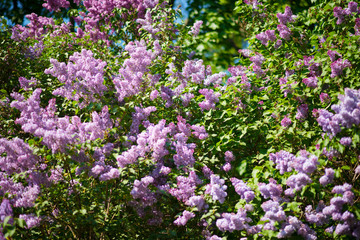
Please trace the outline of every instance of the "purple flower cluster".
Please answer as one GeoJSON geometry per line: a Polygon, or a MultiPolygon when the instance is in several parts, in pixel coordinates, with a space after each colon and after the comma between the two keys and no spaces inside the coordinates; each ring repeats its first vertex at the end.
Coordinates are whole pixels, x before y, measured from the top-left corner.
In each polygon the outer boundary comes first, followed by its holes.
{"type": "Polygon", "coordinates": [[[203,110],[206,110],[215,109],[215,103],[216,103],[220,100],[218,99],[221,95],[221,93],[217,92],[215,94],[214,90],[204,88],[206,89],[201,89],[200,88],[199,93],[205,96],[205,101],[199,103],[199,107],[203,110]]]}
{"type": "Polygon", "coordinates": [[[248,216],[247,218],[247,214],[245,210],[240,208],[236,214],[234,213],[222,213],[221,218],[217,219],[216,224],[220,231],[224,232],[227,231],[231,232],[236,231],[249,229],[250,227],[247,223],[252,221],[248,216]]]}
{"type": "Polygon", "coordinates": [[[238,179],[234,177],[230,179],[231,182],[234,187],[237,194],[240,195],[241,199],[245,199],[247,203],[251,201],[255,198],[255,194],[250,187],[248,187],[246,183],[241,180],[238,179]]]}
{"type": "Polygon", "coordinates": [[[68,64],[58,62],[56,59],[51,59],[52,67],[45,70],[45,74],[50,74],[58,79],[62,83],[65,85],[53,91],[53,95],[58,95],[66,98],[70,100],[76,100],[74,101],[85,100],[78,106],[83,107],[92,102],[96,102],[108,88],[104,85],[104,67],[106,66],[106,62],[94,58],[92,51],[83,49],[81,53],[76,52],[74,55],[70,56],[68,64]]]}
{"type": "Polygon", "coordinates": [[[20,25],[16,25],[16,26],[12,28],[12,34],[11,38],[15,40],[16,41],[26,41],[28,37],[29,38],[33,38],[39,40],[43,39],[44,35],[51,29],[47,26],[51,26],[54,27],[55,25],[53,18],[50,18],[39,16],[34,13],[25,16],[30,21],[27,25],[27,27],[22,26],[20,25]]]}
{"type": "Polygon", "coordinates": [[[351,67],[351,65],[350,61],[346,59],[344,60],[340,58],[338,59],[332,63],[331,64],[331,77],[333,78],[337,76],[339,76],[343,74],[343,70],[347,67],[351,67]]]}
{"type": "Polygon", "coordinates": [[[360,13],[360,11],[358,8],[358,3],[354,2],[349,2],[348,4],[348,8],[343,9],[340,7],[336,7],[333,9],[333,13],[336,18],[337,18],[337,22],[336,22],[338,25],[343,23],[345,19],[345,16],[351,15],[354,13],[360,13]]]}
{"type": "Polygon", "coordinates": [[[147,50],[146,43],[142,40],[141,42],[135,41],[130,43],[126,45],[125,50],[129,53],[130,57],[124,61],[122,68],[120,68],[119,72],[120,74],[113,79],[114,85],[118,95],[118,99],[120,102],[124,100],[124,98],[137,94],[142,91],[146,80],[145,75],[149,70],[148,68],[152,62],[157,56],[151,49],[147,50]]]}
{"type": "Polygon", "coordinates": [[[92,115],[92,122],[82,123],[79,117],[75,116],[71,118],[71,124],[69,116],[61,117],[55,116],[56,107],[55,104],[55,99],[50,100],[46,109],[40,108],[40,99],[41,89],[36,89],[26,101],[23,96],[19,94],[11,94],[16,100],[11,103],[11,107],[16,108],[21,111],[21,115],[15,122],[21,125],[23,130],[34,135],[35,136],[43,138],[43,143],[50,148],[53,152],[60,151],[64,151],[68,144],[83,142],[90,140],[94,140],[98,138],[103,138],[104,134],[107,129],[112,127],[112,122],[109,115],[107,105],[103,108],[101,113],[93,112],[92,115]]]}
{"type": "Polygon", "coordinates": [[[285,174],[283,173],[292,171],[292,169],[291,165],[295,158],[296,157],[292,154],[288,152],[281,150],[281,151],[274,154],[275,153],[271,153],[269,156],[270,161],[273,161],[276,165],[276,170],[277,168],[280,172],[280,174],[285,174]]]}
{"type": "Polygon", "coordinates": [[[30,80],[29,80],[24,77],[19,77],[19,81],[21,88],[22,88],[27,91],[31,89],[29,88],[35,87],[37,84],[38,83],[36,79],[32,77],[30,80]]]}
{"type": "Polygon", "coordinates": [[[286,6],[285,11],[282,15],[282,13],[277,13],[277,15],[276,15],[280,23],[281,24],[285,25],[289,22],[294,22],[296,17],[296,16],[292,14],[291,8],[288,6],[286,6]]]}
{"type": "Polygon", "coordinates": [[[196,207],[198,211],[202,211],[202,209],[204,209],[208,208],[208,206],[205,202],[205,198],[204,200],[203,196],[193,196],[191,197],[187,200],[185,204],[189,206],[196,207]]]}
{"type": "MultiPolygon", "coordinates": [[[[9,216],[13,217],[13,210],[12,208],[9,200],[5,198],[3,198],[0,207],[0,222],[3,223],[6,217],[9,216]]],[[[12,218],[7,222],[10,224],[14,223],[12,218]]]]}
{"type": "Polygon", "coordinates": [[[266,30],[266,31],[256,35],[256,38],[261,41],[262,44],[266,46],[268,45],[268,41],[276,41],[275,30],[266,30]]]}
{"type": "Polygon", "coordinates": [[[29,229],[37,226],[40,225],[41,218],[36,216],[37,215],[31,214],[21,214],[20,213],[19,218],[25,220],[26,224],[26,228],[29,229]]]}
{"type": "Polygon", "coordinates": [[[326,168],[325,171],[325,175],[324,175],[321,177],[320,177],[319,181],[323,186],[327,186],[325,185],[332,183],[333,179],[334,179],[334,175],[335,171],[331,168],[326,168]]]}
{"type": "Polygon", "coordinates": [[[319,124],[323,129],[326,132],[331,136],[334,136],[341,131],[341,126],[348,128],[351,128],[353,124],[357,125],[360,124],[360,91],[358,90],[354,90],[346,88],[345,91],[345,95],[339,95],[338,97],[341,102],[337,105],[332,105],[332,110],[334,110],[335,114],[331,113],[324,109],[319,109],[319,116],[317,120],[319,124]]]}
{"type": "Polygon", "coordinates": [[[196,202],[195,199],[190,200],[191,197],[195,196],[195,192],[196,186],[202,183],[202,182],[198,177],[194,171],[191,171],[188,177],[180,176],[177,177],[177,188],[173,188],[169,189],[169,193],[173,196],[177,198],[178,200],[189,204],[187,205],[192,205],[193,203],[192,202],[199,204],[199,198],[196,202]]]}
{"type": "Polygon", "coordinates": [[[331,100],[330,96],[326,93],[321,93],[320,96],[320,101],[323,103],[329,103],[331,100]]]}
{"type": "MultiPolygon", "coordinates": [[[[330,201],[330,205],[323,208],[322,210],[322,214],[333,219],[333,220],[342,222],[336,225],[335,232],[338,235],[351,235],[357,239],[360,238],[360,221],[356,219],[355,215],[348,211],[343,211],[344,205],[347,204],[352,205],[354,201],[355,196],[353,192],[351,191],[352,187],[350,184],[345,183],[344,185],[338,185],[333,188],[332,193],[341,195],[343,196],[337,196],[333,197],[330,201]]],[[[330,232],[334,229],[329,229],[330,232]]]]}
{"type": "Polygon", "coordinates": [[[292,122],[291,119],[287,118],[289,117],[284,117],[281,122],[281,126],[285,127],[285,128],[291,125],[292,122]]]}
{"type": "Polygon", "coordinates": [[[42,6],[50,11],[60,11],[60,8],[66,8],[70,7],[70,2],[65,0],[45,0],[45,2],[42,6]]]}
{"type": "Polygon", "coordinates": [[[279,32],[280,37],[286,40],[290,40],[290,36],[292,35],[291,31],[287,26],[283,24],[279,24],[277,27],[277,28],[279,32]]]}
{"type": "Polygon", "coordinates": [[[167,150],[165,145],[167,141],[167,135],[172,131],[171,127],[165,127],[166,121],[161,119],[157,125],[149,124],[146,127],[146,132],[143,132],[137,135],[137,145],[130,146],[132,147],[126,151],[122,152],[122,154],[117,157],[118,166],[122,168],[129,164],[134,164],[139,157],[145,157],[145,154],[152,151],[152,156],[156,161],[160,161],[162,157],[168,154],[168,150],[167,150]]]}
{"type": "Polygon", "coordinates": [[[191,31],[189,31],[189,35],[190,34],[196,37],[199,33],[201,25],[202,27],[203,21],[199,20],[201,21],[196,21],[192,27],[191,26],[191,31]]]}
{"type": "Polygon", "coordinates": [[[142,205],[145,206],[152,206],[156,201],[157,203],[157,197],[156,199],[155,193],[151,192],[152,191],[148,188],[150,184],[152,184],[154,180],[154,178],[150,176],[146,176],[139,181],[140,180],[135,180],[134,182],[134,186],[130,193],[133,197],[134,199],[138,199],[140,200],[142,205]]]}
{"type": "Polygon", "coordinates": [[[220,203],[224,203],[225,199],[227,195],[226,190],[227,190],[227,186],[225,184],[225,180],[222,179],[218,176],[214,174],[213,173],[210,177],[210,181],[211,181],[207,186],[206,184],[206,189],[205,193],[211,195],[213,200],[216,201],[217,199],[220,203]]]}
{"type": "Polygon", "coordinates": [[[300,105],[297,109],[296,119],[300,120],[301,121],[307,118],[308,114],[308,106],[307,104],[304,104],[300,105]]]}
{"type": "Polygon", "coordinates": [[[259,183],[258,186],[260,193],[265,199],[271,198],[272,200],[276,201],[280,200],[280,197],[283,191],[281,184],[277,184],[276,180],[275,180],[272,178],[270,178],[268,184],[263,183],[259,183]]]}
{"type": "Polygon", "coordinates": [[[297,234],[301,236],[305,239],[312,240],[316,240],[317,238],[315,231],[311,229],[308,225],[301,222],[298,218],[293,216],[289,216],[287,219],[286,223],[283,224],[278,235],[276,236],[279,238],[286,238],[290,236],[294,233],[296,232],[297,234]]]}
{"type": "Polygon", "coordinates": [[[271,200],[267,200],[269,201],[264,202],[261,206],[265,213],[261,218],[261,221],[269,221],[264,224],[263,229],[266,230],[276,230],[275,225],[276,222],[286,221],[286,215],[279,203],[279,202],[271,200]]]}
{"type": "Polygon", "coordinates": [[[350,137],[344,137],[340,139],[340,144],[347,146],[350,146],[352,142],[352,138],[350,137]]]}
{"type": "Polygon", "coordinates": [[[303,79],[303,83],[307,86],[312,88],[316,88],[318,85],[318,80],[316,76],[312,77],[306,78],[303,79]]]}
{"type": "Polygon", "coordinates": [[[184,211],[183,211],[182,215],[177,218],[174,222],[174,224],[179,226],[182,225],[180,226],[185,226],[190,219],[196,216],[195,215],[195,214],[186,210],[184,211]]]}
{"type": "Polygon", "coordinates": [[[254,56],[250,57],[250,61],[254,62],[253,63],[251,66],[253,67],[254,74],[255,73],[260,76],[264,74],[264,72],[261,68],[262,64],[265,60],[265,59],[262,54],[261,56],[261,54],[259,54],[259,53],[254,56]]]}
{"type": "Polygon", "coordinates": [[[202,60],[186,60],[184,64],[184,66],[182,70],[182,74],[188,81],[190,80],[195,83],[200,84],[201,84],[206,77],[206,75],[210,75],[205,69],[205,67],[202,60]]]}
{"type": "Polygon", "coordinates": [[[328,50],[327,55],[330,57],[331,61],[331,62],[335,62],[337,59],[336,55],[337,56],[340,58],[342,57],[342,55],[336,51],[328,50]]]}

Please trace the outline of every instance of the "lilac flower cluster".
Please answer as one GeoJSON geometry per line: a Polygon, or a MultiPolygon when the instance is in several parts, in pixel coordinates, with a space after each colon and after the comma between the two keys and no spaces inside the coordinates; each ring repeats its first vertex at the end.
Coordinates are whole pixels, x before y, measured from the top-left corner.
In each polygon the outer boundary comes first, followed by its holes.
{"type": "Polygon", "coordinates": [[[275,162],[276,166],[276,169],[280,170],[280,174],[292,171],[292,169],[296,170],[298,173],[290,176],[287,180],[286,183],[290,188],[285,191],[285,194],[289,196],[294,196],[294,191],[300,191],[303,187],[312,182],[311,178],[308,176],[316,170],[319,163],[317,157],[311,154],[304,150],[300,151],[300,156],[296,157],[290,153],[285,151],[281,151],[275,154],[270,154],[269,156],[271,161],[275,162]]]}
{"type": "Polygon", "coordinates": [[[212,174],[210,177],[210,183],[206,185],[206,189],[205,193],[211,195],[213,200],[216,201],[217,199],[220,203],[224,203],[225,199],[227,195],[226,190],[227,190],[227,186],[225,184],[225,180],[221,179],[218,175],[212,174]]]}
{"type": "Polygon", "coordinates": [[[352,142],[352,138],[350,137],[344,137],[340,139],[340,143],[343,145],[348,146],[350,146],[352,142]]]}
{"type": "Polygon", "coordinates": [[[276,165],[276,170],[277,168],[280,172],[280,174],[285,174],[283,173],[292,171],[292,169],[291,165],[295,158],[296,157],[292,154],[288,152],[281,150],[281,151],[274,154],[275,153],[271,153],[269,156],[270,161],[273,161],[276,165]]]}
{"type": "Polygon", "coordinates": [[[191,31],[188,33],[191,34],[196,37],[199,33],[200,29],[201,25],[202,27],[203,21],[199,20],[201,21],[198,20],[198,22],[197,20],[191,28],[191,31]]]}
{"type": "Polygon", "coordinates": [[[42,6],[50,11],[60,11],[60,8],[68,8],[70,6],[70,2],[65,0],[45,0],[45,2],[42,6]]]}
{"type": "Polygon", "coordinates": [[[186,60],[184,64],[184,66],[182,70],[182,74],[188,81],[190,80],[195,83],[200,84],[202,83],[205,79],[207,75],[211,75],[211,73],[207,68],[206,70],[202,60],[186,60]]]}
{"type": "Polygon", "coordinates": [[[37,226],[40,225],[41,218],[36,216],[37,215],[31,214],[21,214],[20,213],[19,218],[25,220],[26,224],[26,228],[29,229],[37,226]]]}
{"type": "Polygon", "coordinates": [[[245,210],[240,208],[236,214],[234,213],[222,213],[221,218],[217,219],[216,224],[220,231],[224,232],[227,231],[231,232],[236,231],[247,229],[251,228],[250,227],[247,223],[252,221],[248,216],[247,218],[247,214],[245,210]]]}
{"type": "Polygon", "coordinates": [[[285,25],[289,22],[294,22],[296,17],[296,16],[292,14],[291,8],[288,6],[286,6],[285,11],[282,15],[282,13],[277,13],[277,15],[276,15],[280,23],[281,24],[285,25]]]}
{"type": "Polygon", "coordinates": [[[320,96],[320,101],[323,103],[329,103],[331,100],[330,96],[326,93],[321,93],[320,96]]]}
{"type": "Polygon", "coordinates": [[[343,9],[340,7],[334,7],[333,12],[334,16],[337,18],[337,22],[335,22],[339,25],[343,23],[345,19],[345,16],[351,15],[354,13],[360,13],[360,11],[358,8],[358,3],[354,2],[349,2],[348,4],[348,8],[343,9]]]}
{"type": "Polygon", "coordinates": [[[344,60],[340,58],[335,61],[331,63],[331,77],[333,78],[337,76],[339,76],[343,74],[343,70],[348,67],[348,68],[352,66],[351,65],[350,61],[346,59],[344,60]]]}
{"type": "Polygon", "coordinates": [[[318,87],[318,80],[316,76],[312,77],[304,78],[303,81],[304,84],[309,87],[314,88],[318,87]]]}
{"type": "Polygon", "coordinates": [[[324,186],[328,185],[328,184],[332,183],[333,179],[334,179],[334,175],[335,171],[331,168],[326,168],[325,171],[325,176],[324,174],[321,178],[320,176],[319,182],[324,186]]]}
{"type": "MultiPolygon", "coordinates": [[[[156,107],[152,106],[151,106],[144,108],[138,107],[134,107],[135,112],[132,113],[132,123],[130,127],[130,135],[134,135],[139,133],[139,127],[141,123],[149,117],[151,113],[156,111],[156,107]]],[[[132,138],[129,139],[131,140],[135,140],[135,136],[134,139],[132,138]]]]}
{"type": "Polygon", "coordinates": [[[166,121],[162,119],[157,125],[149,124],[146,127],[146,132],[143,132],[137,135],[137,145],[130,146],[132,147],[126,151],[122,152],[122,154],[117,157],[118,166],[123,168],[129,164],[134,164],[139,157],[144,157],[147,152],[153,151],[152,156],[157,162],[164,156],[168,154],[168,151],[165,146],[167,140],[167,136],[171,131],[171,127],[165,127],[166,121]]]}
{"type": "Polygon", "coordinates": [[[199,93],[205,96],[205,101],[199,103],[199,107],[203,110],[206,110],[215,109],[215,103],[216,103],[220,100],[218,99],[221,95],[221,93],[217,92],[215,94],[214,90],[204,88],[206,89],[201,89],[200,88],[199,93]]]}
{"type": "Polygon", "coordinates": [[[29,38],[33,38],[39,40],[41,40],[48,31],[50,30],[48,26],[50,26],[54,27],[55,25],[53,18],[50,18],[39,16],[34,13],[25,16],[30,21],[27,25],[27,27],[22,26],[20,25],[16,25],[16,26],[12,28],[12,34],[11,38],[15,40],[16,41],[26,41],[28,37],[29,38]]]}
{"type": "Polygon", "coordinates": [[[268,41],[276,41],[275,30],[266,30],[266,31],[256,35],[256,38],[261,41],[262,44],[266,46],[268,45],[268,41]]]}
{"type": "Polygon", "coordinates": [[[308,106],[307,104],[304,104],[300,105],[297,109],[296,119],[300,120],[301,121],[307,118],[308,114],[308,106]]]}
{"type": "Polygon", "coordinates": [[[94,140],[98,138],[103,138],[104,134],[107,129],[112,127],[112,122],[109,115],[107,105],[103,108],[101,113],[93,112],[92,115],[92,122],[82,123],[79,117],[75,116],[71,118],[71,124],[69,116],[61,117],[55,116],[56,107],[55,104],[55,99],[50,100],[46,109],[40,108],[40,99],[41,89],[35,89],[32,95],[26,100],[21,94],[11,94],[16,99],[11,104],[11,106],[21,111],[21,115],[15,122],[21,125],[23,130],[32,134],[35,136],[43,138],[43,143],[50,148],[53,152],[60,151],[64,151],[68,144],[83,142],[90,140],[94,140]]]}
{"type": "Polygon", "coordinates": [[[231,164],[230,162],[235,160],[235,158],[232,152],[230,151],[226,151],[225,154],[225,163],[222,167],[222,169],[226,172],[230,171],[231,169],[231,164]]]}
{"type": "Polygon", "coordinates": [[[360,124],[360,109],[359,105],[360,101],[360,90],[354,90],[346,88],[345,91],[345,95],[339,95],[338,97],[341,102],[337,105],[332,105],[332,110],[334,110],[335,114],[331,113],[324,109],[319,109],[319,116],[317,120],[319,124],[323,129],[326,132],[331,136],[334,136],[341,131],[341,126],[348,128],[351,128],[353,124],[357,125],[360,124]]]}
{"type": "Polygon", "coordinates": [[[140,200],[142,205],[145,206],[152,206],[156,201],[157,203],[157,199],[154,193],[148,188],[150,184],[152,184],[154,180],[154,178],[150,176],[146,176],[139,181],[140,180],[135,180],[134,182],[134,186],[130,193],[133,197],[134,199],[138,199],[140,200]]]}
{"type": "Polygon", "coordinates": [[[290,236],[295,232],[297,232],[297,234],[301,236],[305,239],[314,240],[318,239],[317,238],[315,231],[311,229],[308,225],[301,222],[298,218],[293,216],[289,216],[286,221],[282,226],[277,237],[280,238],[286,238],[290,236]]]}
{"type": "Polygon", "coordinates": [[[108,88],[103,84],[104,80],[104,67],[106,66],[106,62],[94,58],[92,51],[83,49],[80,54],[77,52],[70,56],[68,64],[58,62],[56,59],[51,59],[50,61],[54,66],[45,70],[45,74],[50,74],[58,79],[62,83],[65,85],[53,91],[53,95],[58,95],[68,99],[78,101],[82,99],[85,100],[78,106],[83,107],[92,102],[96,102],[108,88]]]}
{"type": "Polygon", "coordinates": [[[230,179],[230,180],[235,189],[236,193],[241,196],[241,198],[246,200],[247,203],[251,201],[255,198],[255,194],[250,187],[248,187],[246,183],[241,180],[238,179],[234,177],[230,179]]]}
{"type": "MultiPolygon", "coordinates": [[[[3,198],[0,207],[0,222],[3,223],[6,217],[9,216],[13,217],[13,210],[12,208],[9,200],[5,198],[3,198]]],[[[10,224],[14,223],[12,218],[7,222],[10,224]]]]}
{"type": "Polygon", "coordinates": [[[31,89],[29,88],[35,87],[37,84],[38,83],[36,79],[32,77],[30,80],[29,80],[24,77],[19,77],[19,81],[21,88],[22,88],[27,91],[31,89]]]}
{"type": "Polygon", "coordinates": [[[27,144],[21,139],[17,138],[11,139],[13,140],[8,140],[4,138],[0,138],[0,169],[8,174],[17,173],[23,172],[34,167],[37,162],[39,161],[38,157],[33,154],[33,151],[28,144],[27,144]],[[7,156],[2,156],[4,152],[7,156]]]}
{"type": "Polygon", "coordinates": [[[261,54],[259,54],[259,53],[254,56],[250,57],[250,61],[254,62],[253,63],[252,65],[254,73],[255,73],[259,76],[263,75],[264,73],[264,72],[261,68],[262,64],[265,60],[265,59],[262,54],[261,56],[261,54]]]}
{"type": "Polygon", "coordinates": [[[279,24],[277,27],[277,28],[279,32],[280,37],[286,40],[290,40],[290,36],[292,35],[291,31],[287,26],[283,24],[279,24]]]}
{"type": "Polygon", "coordinates": [[[284,117],[281,122],[281,126],[285,127],[285,128],[291,125],[292,122],[291,119],[287,118],[289,117],[284,117]]]}
{"type": "Polygon", "coordinates": [[[177,177],[177,188],[173,188],[169,189],[169,193],[180,201],[186,203],[187,201],[188,205],[189,205],[193,204],[191,202],[195,200],[195,199],[190,200],[191,197],[195,196],[195,192],[196,186],[202,183],[202,182],[198,177],[194,171],[191,171],[188,177],[180,176],[177,177]]]}
{"type": "MultiPolygon", "coordinates": [[[[343,196],[337,196],[333,197],[330,201],[330,205],[322,208],[322,214],[326,216],[331,218],[336,221],[342,221],[336,225],[335,232],[338,235],[351,235],[357,239],[360,238],[360,221],[356,219],[355,215],[348,211],[342,211],[345,204],[353,205],[354,200],[355,196],[353,192],[351,191],[352,187],[350,184],[345,183],[344,185],[338,185],[333,188],[332,193],[341,195],[343,196]]],[[[330,227],[328,231],[332,232],[335,229],[330,227]]]]}
{"type": "Polygon", "coordinates": [[[275,223],[278,222],[285,221],[286,219],[286,215],[279,203],[279,202],[271,200],[267,200],[269,201],[263,202],[261,206],[265,213],[261,218],[261,221],[268,221],[263,226],[263,230],[276,230],[275,223]]]}
{"type": "Polygon", "coordinates": [[[268,184],[263,183],[259,183],[258,185],[258,189],[259,189],[261,195],[266,199],[270,198],[275,201],[279,201],[282,193],[283,191],[281,184],[277,184],[276,180],[275,180],[272,178],[270,178],[268,184]]]}
{"type": "Polygon", "coordinates": [[[185,226],[190,219],[196,216],[195,215],[195,214],[186,210],[184,211],[183,211],[182,215],[177,218],[174,222],[174,224],[180,226],[178,225],[185,226]]]}
{"type": "Polygon", "coordinates": [[[146,44],[143,40],[140,42],[136,41],[132,42],[126,45],[125,50],[129,53],[130,57],[124,61],[123,66],[119,71],[120,74],[113,79],[114,84],[117,91],[118,96],[118,100],[121,102],[127,97],[138,94],[145,86],[146,75],[149,71],[148,67],[157,56],[151,49],[147,50],[146,44]]]}
{"type": "Polygon", "coordinates": [[[186,143],[188,139],[188,137],[186,137],[184,133],[179,133],[174,136],[175,140],[174,145],[176,150],[176,154],[173,157],[174,162],[177,167],[180,168],[184,166],[193,166],[195,162],[195,159],[193,155],[194,151],[194,148],[197,146],[194,144],[190,144],[186,143]]]}
{"type": "Polygon", "coordinates": [[[203,196],[193,196],[189,198],[185,203],[186,205],[196,207],[198,211],[202,211],[204,209],[208,208],[208,206],[205,202],[205,198],[204,200],[203,196]]]}

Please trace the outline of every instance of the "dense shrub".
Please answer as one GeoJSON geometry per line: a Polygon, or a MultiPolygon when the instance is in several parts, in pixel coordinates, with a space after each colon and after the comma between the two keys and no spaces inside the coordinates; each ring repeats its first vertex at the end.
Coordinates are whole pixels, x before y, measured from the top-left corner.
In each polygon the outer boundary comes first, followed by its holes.
{"type": "MultiPolygon", "coordinates": [[[[360,105],[359,74],[360,8],[355,1],[314,1],[314,6],[294,16],[289,6],[277,13],[277,6],[256,0],[238,1],[234,10],[246,24],[246,32],[250,32],[248,49],[239,49],[238,64],[223,72],[215,72],[200,59],[194,58],[193,47],[198,44],[202,21],[197,21],[191,29],[176,21],[181,13],[170,8],[166,1],[85,1],[75,1],[79,10],[69,9],[68,14],[76,24],[33,14],[27,16],[30,22],[26,27],[18,25],[12,28],[11,39],[6,38],[8,51],[1,48],[4,64],[13,67],[14,56],[19,56],[18,65],[20,75],[12,70],[1,101],[0,178],[2,238],[21,239],[120,239],[268,239],[272,238],[339,239],[360,239],[359,181],[360,105]]],[[[68,1],[46,1],[45,7],[52,11],[70,6],[68,1]]]]}

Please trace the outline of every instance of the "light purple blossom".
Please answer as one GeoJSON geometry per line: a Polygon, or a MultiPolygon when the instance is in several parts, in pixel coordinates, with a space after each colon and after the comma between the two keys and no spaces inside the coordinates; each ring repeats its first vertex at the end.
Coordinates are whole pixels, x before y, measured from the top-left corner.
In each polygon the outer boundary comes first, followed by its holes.
{"type": "Polygon", "coordinates": [[[210,89],[201,89],[200,88],[199,93],[205,96],[205,101],[203,101],[199,103],[199,107],[203,110],[206,110],[215,109],[215,103],[219,102],[219,99],[218,99],[221,95],[221,93],[217,92],[215,94],[214,90],[210,89]]]}
{"type": "Polygon", "coordinates": [[[307,86],[312,88],[316,88],[318,86],[318,82],[317,77],[308,77],[310,78],[305,78],[303,79],[303,83],[307,86]]]}
{"type": "Polygon", "coordinates": [[[238,179],[233,177],[233,178],[230,179],[231,182],[234,187],[237,194],[240,195],[241,198],[246,200],[247,203],[254,199],[255,198],[255,194],[250,187],[247,186],[246,183],[241,180],[238,179]]]}
{"type": "Polygon", "coordinates": [[[274,154],[275,153],[271,153],[269,156],[270,161],[273,161],[276,165],[276,170],[277,168],[280,172],[280,174],[285,174],[283,173],[292,171],[292,162],[294,161],[295,157],[294,155],[288,152],[281,150],[281,151],[274,154]]]}
{"type": "Polygon", "coordinates": [[[189,34],[191,34],[196,37],[199,34],[201,26],[202,26],[203,22],[204,21],[198,20],[197,20],[191,28],[191,31],[189,31],[189,34]]]}
{"type": "Polygon", "coordinates": [[[281,122],[281,126],[285,127],[285,128],[291,125],[292,122],[291,119],[287,118],[289,117],[284,117],[281,122]]]}
{"type": "Polygon", "coordinates": [[[350,146],[352,142],[352,138],[350,137],[344,137],[340,139],[340,144],[347,146],[350,146]]]}
{"type": "Polygon", "coordinates": [[[25,220],[26,224],[26,228],[29,229],[37,226],[40,225],[41,218],[36,216],[33,214],[20,214],[19,217],[20,218],[24,220],[25,220]]]}
{"type": "Polygon", "coordinates": [[[224,213],[220,216],[223,218],[219,218],[216,222],[216,226],[220,229],[219,230],[223,232],[227,231],[231,232],[236,231],[247,229],[249,228],[248,222],[249,222],[253,221],[249,218],[248,218],[245,210],[240,208],[236,214],[234,213],[224,213]]]}
{"type": "Polygon", "coordinates": [[[279,24],[277,27],[277,28],[279,32],[280,37],[286,40],[290,40],[290,38],[291,34],[292,34],[290,29],[285,25],[283,24],[279,24]]]}
{"type": "Polygon", "coordinates": [[[70,2],[65,0],[45,0],[45,3],[42,4],[42,6],[50,11],[56,11],[56,12],[60,11],[60,8],[69,8],[70,6],[70,2]]]}
{"type": "Polygon", "coordinates": [[[196,216],[195,215],[195,214],[186,210],[184,211],[183,211],[182,215],[177,218],[174,222],[174,224],[179,226],[182,225],[180,226],[185,226],[190,219],[196,216]]]}
{"type": "Polygon", "coordinates": [[[326,186],[328,184],[332,183],[332,182],[334,178],[334,173],[335,173],[333,169],[331,168],[326,168],[325,171],[325,175],[322,176],[319,180],[320,184],[323,184],[321,185],[326,186]]]}
{"type": "Polygon", "coordinates": [[[268,41],[276,41],[275,30],[266,30],[266,31],[256,35],[256,38],[261,41],[262,44],[266,46],[268,45],[268,41]]]}
{"type": "Polygon", "coordinates": [[[58,62],[56,59],[51,59],[50,61],[54,67],[49,68],[44,71],[46,74],[50,74],[58,79],[64,85],[53,91],[53,94],[61,96],[71,100],[77,101],[84,100],[79,106],[83,107],[87,105],[91,102],[97,102],[107,89],[107,88],[104,84],[104,67],[106,66],[106,62],[94,58],[92,51],[83,49],[81,53],[75,52],[69,59],[69,63],[58,62]]]}
{"type": "Polygon", "coordinates": [[[210,177],[210,184],[206,185],[206,189],[205,193],[211,195],[214,201],[218,200],[220,203],[224,203],[225,199],[227,195],[226,190],[227,190],[227,186],[225,184],[225,180],[221,179],[219,176],[212,174],[210,177]]]}
{"type": "Polygon", "coordinates": [[[344,60],[340,58],[338,60],[334,61],[331,65],[331,77],[333,78],[337,76],[339,76],[343,74],[343,70],[348,67],[348,68],[352,66],[351,65],[350,61],[346,59],[344,60]]]}
{"type": "Polygon", "coordinates": [[[292,14],[291,8],[288,6],[286,6],[285,11],[282,15],[282,13],[277,13],[277,15],[276,15],[280,23],[280,24],[284,24],[285,25],[289,22],[294,22],[296,17],[296,16],[292,14]]]}

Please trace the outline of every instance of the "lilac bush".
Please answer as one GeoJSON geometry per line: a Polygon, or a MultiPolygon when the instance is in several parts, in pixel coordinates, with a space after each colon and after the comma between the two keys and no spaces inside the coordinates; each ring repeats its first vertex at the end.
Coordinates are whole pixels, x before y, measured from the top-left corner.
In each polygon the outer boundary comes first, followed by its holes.
{"type": "Polygon", "coordinates": [[[21,57],[35,66],[17,79],[18,85],[0,104],[1,117],[8,113],[13,119],[0,119],[4,126],[0,138],[0,220],[2,224],[0,239],[41,239],[48,232],[51,239],[176,239],[269,239],[274,238],[335,239],[360,239],[359,197],[360,87],[359,80],[359,5],[353,1],[315,1],[305,12],[264,0],[238,1],[235,10],[247,35],[248,49],[239,49],[239,55],[226,71],[213,71],[197,52],[201,47],[202,24],[210,24],[199,20],[190,27],[176,20],[180,12],[171,8],[167,1],[48,1],[42,6],[51,11],[68,11],[75,25],[56,19],[30,14],[28,26],[15,25],[12,29],[12,40],[25,46],[21,57]],[[78,10],[70,9],[72,4],[77,4],[78,10]]]}

